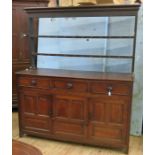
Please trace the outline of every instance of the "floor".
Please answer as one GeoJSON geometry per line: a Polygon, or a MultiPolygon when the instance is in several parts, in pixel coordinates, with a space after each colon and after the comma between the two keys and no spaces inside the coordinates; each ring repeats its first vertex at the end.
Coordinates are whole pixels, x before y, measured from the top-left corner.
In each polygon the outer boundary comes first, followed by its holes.
{"type": "MultiPolygon", "coordinates": [[[[18,116],[17,112],[13,112],[13,130],[12,128],[13,139],[21,141],[32,145],[40,149],[43,154],[44,155],[125,155],[125,154],[121,152],[108,149],[101,148],[97,147],[85,146],[77,144],[62,142],[61,142],[39,138],[27,136],[20,138],[19,139],[18,128],[18,116]]],[[[129,151],[128,155],[142,155],[143,153],[143,139],[142,137],[138,137],[130,136],[130,144],[129,151]]]]}

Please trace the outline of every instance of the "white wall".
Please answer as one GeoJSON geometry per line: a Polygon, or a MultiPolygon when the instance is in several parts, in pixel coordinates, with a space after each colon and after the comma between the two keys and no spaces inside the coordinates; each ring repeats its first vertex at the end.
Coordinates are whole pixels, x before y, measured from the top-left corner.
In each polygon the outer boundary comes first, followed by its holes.
{"type": "Polygon", "coordinates": [[[130,133],[134,135],[141,135],[142,129],[143,111],[143,16],[143,9],[142,6],[139,12],[138,24],[137,39],[136,49],[135,72],[134,92],[133,97],[132,112],[131,125],[131,129],[130,133]]]}

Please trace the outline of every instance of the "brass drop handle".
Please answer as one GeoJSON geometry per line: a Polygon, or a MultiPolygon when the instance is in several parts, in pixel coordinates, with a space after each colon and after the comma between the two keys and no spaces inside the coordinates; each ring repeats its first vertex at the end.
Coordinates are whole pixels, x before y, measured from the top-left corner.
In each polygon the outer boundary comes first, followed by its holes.
{"type": "Polygon", "coordinates": [[[110,86],[107,88],[108,94],[108,96],[112,96],[112,86],[110,86]]]}
{"type": "Polygon", "coordinates": [[[73,84],[71,83],[67,83],[67,89],[69,89],[73,88],[73,84]]]}
{"type": "Polygon", "coordinates": [[[32,80],[31,83],[32,86],[36,86],[37,82],[36,80],[32,80]]]}

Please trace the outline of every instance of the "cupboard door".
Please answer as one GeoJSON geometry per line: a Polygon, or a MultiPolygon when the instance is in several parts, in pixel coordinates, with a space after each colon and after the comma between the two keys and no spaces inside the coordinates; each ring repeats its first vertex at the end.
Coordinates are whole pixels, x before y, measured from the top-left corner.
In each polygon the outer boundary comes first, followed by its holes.
{"type": "Polygon", "coordinates": [[[114,96],[114,95],[109,97],[107,96],[102,97],[104,98],[92,98],[90,99],[89,112],[90,119],[89,126],[89,138],[95,140],[93,141],[103,142],[107,144],[116,143],[116,145],[121,144],[123,144],[126,140],[125,138],[127,134],[127,132],[126,130],[129,123],[129,117],[128,119],[129,113],[129,108],[130,106],[128,98],[123,96],[114,96]]]}
{"type": "Polygon", "coordinates": [[[52,103],[51,96],[50,96],[46,94],[35,91],[23,91],[25,92],[21,93],[21,101],[20,105],[22,116],[22,125],[25,130],[32,130],[46,132],[50,131],[50,116],[52,109],[52,103]]]}
{"type": "Polygon", "coordinates": [[[58,96],[60,95],[55,95],[53,99],[53,105],[54,115],[53,113],[54,121],[54,134],[64,136],[64,137],[66,136],[70,138],[84,138],[86,135],[86,126],[85,126],[87,122],[86,108],[87,106],[87,99],[82,97],[72,96],[62,96],[64,95],[58,96]]]}

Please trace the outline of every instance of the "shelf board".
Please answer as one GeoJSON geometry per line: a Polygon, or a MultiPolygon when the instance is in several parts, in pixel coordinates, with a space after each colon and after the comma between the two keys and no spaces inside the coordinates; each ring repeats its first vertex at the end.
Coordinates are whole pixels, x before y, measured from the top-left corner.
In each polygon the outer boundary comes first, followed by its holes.
{"type": "Polygon", "coordinates": [[[37,35],[39,36],[28,35],[32,38],[73,38],[77,39],[75,38],[84,39],[132,39],[136,36],[71,36],[57,35],[37,35]]]}
{"type": "Polygon", "coordinates": [[[134,57],[132,56],[123,56],[109,55],[87,55],[73,54],[59,54],[45,53],[38,53],[34,52],[33,51],[32,56],[42,55],[43,56],[53,56],[68,57],[80,57],[95,58],[116,58],[121,59],[119,58],[127,59],[131,59],[134,57]]]}

